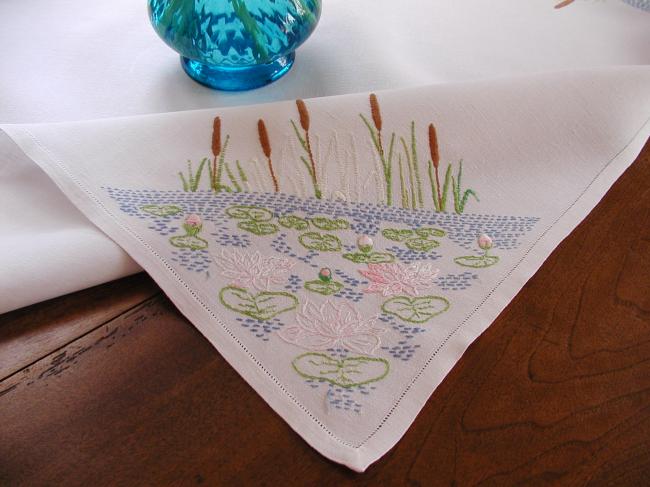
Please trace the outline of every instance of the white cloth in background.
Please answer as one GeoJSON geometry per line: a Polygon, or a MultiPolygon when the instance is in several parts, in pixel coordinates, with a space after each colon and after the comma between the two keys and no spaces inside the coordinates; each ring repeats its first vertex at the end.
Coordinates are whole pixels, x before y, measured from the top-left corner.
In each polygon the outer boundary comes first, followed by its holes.
{"type": "MultiPolygon", "coordinates": [[[[650,60],[650,15],[618,1],[598,2],[579,1],[558,11],[552,8],[556,0],[440,1],[411,0],[403,5],[391,0],[326,0],[318,30],[298,52],[296,65],[285,78],[267,87],[250,92],[234,94],[214,92],[193,82],[180,70],[177,55],[158,39],[148,23],[144,1],[85,2],[80,0],[50,0],[46,5],[35,0],[2,0],[0,10],[0,123],[30,123],[100,118],[244,104],[477,79],[523,73],[620,64],[647,64],[650,60]]],[[[0,143],[0,313],[135,272],[140,268],[106,236],[83,218],[30,161],[17,162],[10,144],[0,143]]]]}

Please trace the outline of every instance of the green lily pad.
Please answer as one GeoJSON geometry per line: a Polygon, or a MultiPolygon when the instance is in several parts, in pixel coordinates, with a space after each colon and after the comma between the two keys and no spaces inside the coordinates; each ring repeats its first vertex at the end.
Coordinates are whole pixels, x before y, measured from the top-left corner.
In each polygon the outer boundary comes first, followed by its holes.
{"type": "Polygon", "coordinates": [[[278,219],[278,223],[284,227],[301,231],[308,229],[309,223],[307,220],[294,215],[286,215],[288,216],[283,216],[278,219]]]}
{"type": "Polygon", "coordinates": [[[185,235],[183,236],[174,236],[169,239],[170,243],[174,246],[180,248],[187,248],[193,250],[199,250],[204,249],[208,247],[208,242],[204,239],[200,237],[191,235],[185,235]]]}
{"type": "Polygon", "coordinates": [[[232,218],[257,222],[270,221],[273,217],[273,213],[269,210],[265,208],[257,206],[236,205],[229,207],[225,210],[226,214],[232,218]]]}
{"type": "Polygon", "coordinates": [[[343,219],[332,219],[324,217],[315,217],[311,219],[312,224],[317,228],[323,230],[331,231],[338,230],[342,230],[350,228],[350,225],[348,221],[343,219]]]}
{"type": "Polygon", "coordinates": [[[150,205],[145,205],[139,208],[144,212],[155,216],[162,217],[172,216],[182,212],[181,208],[175,205],[162,205],[148,204],[150,205]]]}
{"type": "Polygon", "coordinates": [[[444,237],[447,233],[443,230],[438,228],[430,227],[423,227],[421,228],[415,229],[415,233],[419,236],[423,238],[438,237],[444,237]]]}
{"type": "Polygon", "coordinates": [[[388,228],[382,230],[382,234],[385,238],[393,241],[402,242],[414,236],[414,231],[409,229],[400,229],[388,228]]]}
{"type": "Polygon", "coordinates": [[[237,224],[238,228],[252,233],[259,236],[270,235],[275,233],[279,230],[278,226],[272,223],[255,221],[244,221],[237,224]]]}
{"type": "Polygon", "coordinates": [[[414,238],[406,241],[405,243],[406,247],[412,250],[417,251],[426,252],[432,250],[440,245],[438,241],[424,238],[414,238]]]}
{"type": "Polygon", "coordinates": [[[336,236],[331,234],[324,234],[316,232],[308,232],[300,235],[298,238],[299,242],[307,249],[323,251],[337,251],[341,250],[342,246],[340,239],[336,236]]]}
{"type": "Polygon", "coordinates": [[[494,265],[499,262],[499,257],[495,256],[483,255],[481,256],[464,256],[455,258],[454,262],[461,266],[473,268],[485,268],[494,265]]]}
{"type": "Polygon", "coordinates": [[[390,263],[395,261],[395,255],[388,253],[376,252],[366,253],[360,252],[355,253],[349,253],[343,254],[344,258],[351,261],[355,263],[365,263],[363,264],[371,263],[375,264],[384,263],[390,263]]]}
{"type": "Polygon", "coordinates": [[[379,381],[389,374],[389,364],[386,359],[363,356],[350,357],[343,359],[333,358],[323,353],[315,353],[311,352],[300,355],[291,362],[295,371],[304,378],[320,381],[325,381],[341,387],[348,388],[379,381]]]}
{"type": "Polygon", "coordinates": [[[250,317],[259,320],[268,320],[282,313],[295,309],[299,303],[298,299],[292,294],[285,292],[261,292],[254,295],[245,289],[232,286],[228,286],[221,290],[219,296],[221,303],[227,308],[233,311],[250,317]]]}
{"type": "Polygon", "coordinates": [[[304,286],[307,290],[318,293],[324,295],[330,295],[334,294],[339,291],[343,288],[343,284],[335,281],[330,281],[326,282],[319,280],[305,282],[304,286]]]}
{"type": "Polygon", "coordinates": [[[402,296],[398,296],[385,301],[382,306],[382,310],[387,313],[391,314],[406,322],[413,323],[424,323],[436,316],[446,311],[451,306],[448,300],[439,296],[424,296],[418,297],[402,296]]]}

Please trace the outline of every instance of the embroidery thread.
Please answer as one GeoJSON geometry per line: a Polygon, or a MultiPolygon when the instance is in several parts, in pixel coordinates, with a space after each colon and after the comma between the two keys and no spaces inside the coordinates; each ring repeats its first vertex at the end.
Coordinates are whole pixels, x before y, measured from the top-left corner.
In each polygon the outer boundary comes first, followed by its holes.
{"type": "Polygon", "coordinates": [[[393,315],[406,322],[419,324],[427,322],[432,318],[448,310],[450,306],[449,301],[445,298],[438,296],[423,296],[419,297],[403,296],[398,296],[385,301],[381,308],[383,312],[393,315]]]}
{"type": "Polygon", "coordinates": [[[196,192],[200,183],[201,177],[204,167],[208,160],[207,158],[203,158],[200,162],[196,172],[193,172],[192,164],[191,160],[187,160],[187,178],[180,170],[178,174],[182,184],[183,191],[188,192],[196,192]]]}
{"type": "Polygon", "coordinates": [[[292,361],[293,368],[302,377],[319,381],[325,381],[344,388],[349,388],[379,381],[387,376],[390,369],[389,362],[382,358],[360,356],[337,359],[323,353],[308,352],[297,357],[292,361]]]}
{"type": "Polygon", "coordinates": [[[316,165],[311,144],[309,131],[310,127],[310,116],[306,105],[304,101],[300,99],[296,100],[296,104],[299,115],[299,119],[301,127],[304,131],[304,135],[301,134],[294,120],[289,120],[292,126],[300,144],[308,157],[300,156],[300,158],[307,170],[313,186],[314,195],[317,199],[321,199],[322,195],[318,180],[316,169],[316,165]]]}
{"type": "Polygon", "coordinates": [[[439,172],[439,168],[440,158],[437,134],[434,124],[432,122],[429,126],[428,134],[430,154],[429,169],[429,176],[434,206],[437,212],[445,212],[448,198],[449,185],[451,184],[454,207],[454,211],[458,214],[462,214],[470,196],[473,196],[478,203],[479,200],[477,194],[473,189],[462,190],[462,159],[459,163],[459,168],[455,177],[452,173],[452,166],[449,162],[445,175],[444,184],[441,191],[439,172]]]}
{"type": "Polygon", "coordinates": [[[366,293],[376,293],[386,297],[391,296],[405,294],[412,296],[418,296],[421,292],[434,286],[434,279],[439,274],[439,269],[435,268],[432,263],[419,261],[407,265],[399,263],[368,264],[368,269],[357,271],[363,276],[367,278],[370,282],[370,286],[363,291],[366,293]]]}
{"type": "Polygon", "coordinates": [[[307,290],[321,294],[326,296],[334,294],[341,290],[343,288],[343,284],[332,280],[332,271],[328,268],[322,268],[319,273],[318,278],[320,279],[306,282],[304,286],[307,290]]]}
{"type": "Polygon", "coordinates": [[[184,236],[172,236],[169,240],[172,245],[179,248],[187,248],[191,250],[200,250],[208,247],[208,242],[204,239],[198,236],[198,235],[202,228],[202,220],[197,214],[191,214],[186,217],[183,226],[186,233],[184,236]]]}
{"type": "Polygon", "coordinates": [[[298,299],[293,295],[287,292],[274,292],[264,291],[254,294],[245,289],[233,286],[229,286],[222,289],[219,294],[219,299],[223,306],[230,310],[258,320],[264,321],[269,320],[280,314],[297,308],[299,304],[298,299]]]}
{"type": "Polygon", "coordinates": [[[166,217],[175,215],[181,212],[182,210],[181,208],[175,205],[163,205],[149,204],[139,207],[144,212],[155,216],[162,217],[166,217]]]}
{"type": "Polygon", "coordinates": [[[230,285],[241,288],[251,287],[258,291],[269,291],[272,285],[284,283],[287,273],[294,267],[295,262],[283,257],[264,257],[257,251],[250,253],[240,251],[236,249],[230,252],[223,248],[220,254],[211,256],[220,269],[223,276],[231,279],[230,285]]]}
{"type": "Polygon", "coordinates": [[[260,145],[264,154],[266,158],[270,176],[272,181],[274,190],[276,193],[279,192],[279,185],[273,166],[271,155],[272,154],[270,142],[267,129],[263,119],[258,119],[258,133],[260,145]]]}
{"type": "Polygon", "coordinates": [[[463,256],[454,258],[454,262],[464,267],[477,268],[485,268],[496,264],[499,260],[498,256],[489,255],[489,251],[493,246],[493,242],[489,235],[483,234],[477,238],[478,247],[484,252],[479,256],[463,256]]]}
{"type": "Polygon", "coordinates": [[[312,250],[317,250],[325,252],[333,252],[340,251],[342,247],[340,239],[335,235],[316,232],[309,232],[302,234],[298,237],[298,241],[306,248],[312,250]]]}
{"type": "Polygon", "coordinates": [[[294,215],[287,215],[278,218],[278,223],[282,226],[286,228],[293,229],[301,231],[305,230],[309,228],[309,223],[307,220],[294,215]]]}
{"type": "Polygon", "coordinates": [[[337,219],[333,219],[325,217],[311,217],[311,223],[317,228],[322,230],[331,231],[349,229],[350,225],[348,221],[344,219],[339,218],[337,219]]]}
{"type": "Polygon", "coordinates": [[[277,334],[286,342],[311,350],[326,350],[339,347],[359,353],[372,354],[381,343],[380,336],[387,330],[376,325],[378,316],[363,319],[358,311],[349,302],[344,302],[338,305],[328,299],[322,305],[318,306],[307,300],[303,305],[301,311],[296,313],[296,323],[292,325],[286,325],[277,334]]]}
{"type": "Polygon", "coordinates": [[[369,99],[371,110],[371,117],[373,121],[373,126],[362,113],[359,115],[369,132],[373,144],[376,150],[382,166],[384,181],[386,200],[386,206],[392,206],[392,160],[394,153],[395,133],[393,132],[390,139],[388,155],[385,154],[382,137],[382,119],[378,99],[374,93],[369,95],[369,99]]]}
{"type": "Polygon", "coordinates": [[[413,230],[409,229],[400,229],[390,228],[382,230],[382,235],[386,238],[398,242],[403,242],[407,248],[415,251],[426,252],[431,250],[441,244],[432,237],[441,237],[447,234],[443,230],[431,227],[425,227],[413,230]]]}

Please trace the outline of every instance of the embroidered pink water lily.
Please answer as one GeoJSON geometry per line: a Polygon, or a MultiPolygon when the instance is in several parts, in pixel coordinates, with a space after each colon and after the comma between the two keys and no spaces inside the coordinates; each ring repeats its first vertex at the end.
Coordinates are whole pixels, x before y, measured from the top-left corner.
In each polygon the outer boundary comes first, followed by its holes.
{"type": "Polygon", "coordinates": [[[346,302],[338,305],[328,299],[320,307],[308,301],[303,306],[301,311],[296,316],[296,324],[284,326],[278,333],[281,338],[287,342],[311,350],[325,350],[338,347],[359,353],[372,354],[381,343],[379,335],[387,330],[376,325],[377,315],[366,319],[362,318],[360,314],[353,306],[346,302]]]}
{"type": "Polygon", "coordinates": [[[187,216],[185,220],[185,224],[186,224],[193,227],[198,227],[202,225],[202,221],[200,216],[195,214],[191,214],[187,216]]]}
{"type": "Polygon", "coordinates": [[[425,262],[415,262],[407,265],[400,263],[392,263],[368,264],[368,270],[359,270],[358,272],[370,281],[370,286],[363,291],[367,293],[377,293],[384,296],[405,295],[418,296],[420,292],[433,287],[435,278],[439,271],[433,264],[425,262]]]}
{"type": "Polygon", "coordinates": [[[482,234],[477,238],[478,246],[483,250],[488,250],[492,248],[493,244],[492,238],[486,234],[482,234]]]}
{"type": "Polygon", "coordinates": [[[213,255],[213,259],[220,268],[222,275],[232,280],[231,285],[244,288],[252,287],[259,291],[269,291],[271,286],[275,284],[282,284],[286,278],[286,273],[296,264],[285,257],[265,257],[261,255],[259,251],[252,253],[247,253],[236,250],[229,252],[223,249],[220,255],[213,255]]]}

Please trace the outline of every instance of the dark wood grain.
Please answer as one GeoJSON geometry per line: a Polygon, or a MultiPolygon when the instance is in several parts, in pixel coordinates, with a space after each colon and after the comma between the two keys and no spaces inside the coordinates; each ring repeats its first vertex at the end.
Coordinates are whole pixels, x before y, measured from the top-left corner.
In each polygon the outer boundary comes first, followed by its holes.
{"type": "Polygon", "coordinates": [[[12,312],[0,315],[0,380],[10,375],[65,345],[87,332],[124,312],[161,291],[146,274],[139,274],[102,286],[98,286],[56,299],[50,300],[12,312]]]}
{"type": "MultiPolygon", "coordinates": [[[[0,482],[9,485],[398,485],[421,486],[446,485],[539,485],[650,486],[650,144],[586,220],[558,248],[489,329],[472,346],[440,386],[399,444],[364,474],[356,474],[323,458],[298,437],[260,398],[163,297],[155,296],[0,382],[0,482]]],[[[48,317],[37,313],[31,319],[46,322],[48,317]]]]}

